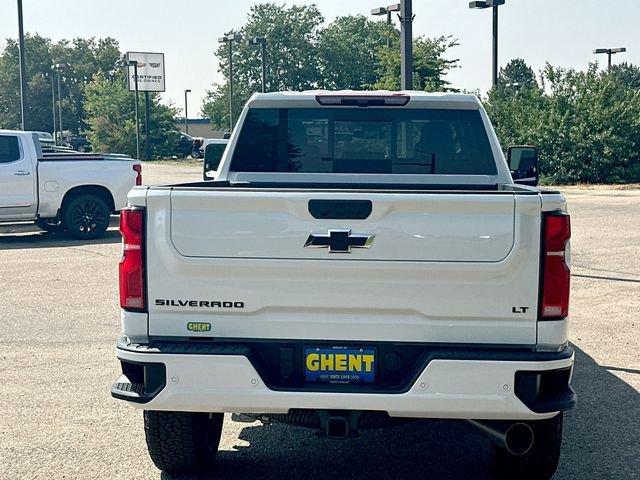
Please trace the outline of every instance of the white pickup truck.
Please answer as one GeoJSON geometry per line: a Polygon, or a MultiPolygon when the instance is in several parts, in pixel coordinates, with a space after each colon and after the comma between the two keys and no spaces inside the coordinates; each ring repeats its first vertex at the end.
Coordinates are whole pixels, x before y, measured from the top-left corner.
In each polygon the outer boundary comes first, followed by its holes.
{"type": "Polygon", "coordinates": [[[118,155],[79,154],[75,152],[43,154],[39,140],[35,133],[4,130],[0,130],[0,223],[34,222],[44,230],[64,229],[72,237],[78,239],[93,239],[102,236],[109,226],[110,214],[119,211],[127,205],[127,194],[134,185],[141,185],[142,179],[141,163],[129,157],[118,155]]]}
{"type": "Polygon", "coordinates": [[[224,412],[233,412],[237,420],[277,421],[314,428],[331,438],[355,437],[359,429],[391,426],[417,418],[466,420],[491,438],[495,469],[508,478],[548,479],[555,472],[560,456],[563,412],[573,407],[577,398],[570,386],[574,355],[567,339],[570,225],[563,194],[534,188],[538,180],[536,149],[529,147],[512,147],[506,160],[485,111],[475,96],[416,92],[316,92],[255,94],[246,105],[213,181],[132,189],[121,219],[123,242],[120,278],[123,335],[116,344],[123,375],[112,385],[112,395],[144,410],[145,431],[150,455],[158,468],[171,472],[210,468],[220,439],[224,412]]]}

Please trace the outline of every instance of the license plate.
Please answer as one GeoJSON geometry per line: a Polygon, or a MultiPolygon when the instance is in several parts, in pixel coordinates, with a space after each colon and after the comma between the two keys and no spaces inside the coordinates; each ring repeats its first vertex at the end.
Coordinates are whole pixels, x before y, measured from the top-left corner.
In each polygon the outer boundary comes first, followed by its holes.
{"type": "Polygon", "coordinates": [[[376,362],[376,354],[374,349],[370,348],[336,347],[306,347],[304,351],[304,368],[306,381],[314,383],[351,384],[373,383],[375,378],[376,362]]]}

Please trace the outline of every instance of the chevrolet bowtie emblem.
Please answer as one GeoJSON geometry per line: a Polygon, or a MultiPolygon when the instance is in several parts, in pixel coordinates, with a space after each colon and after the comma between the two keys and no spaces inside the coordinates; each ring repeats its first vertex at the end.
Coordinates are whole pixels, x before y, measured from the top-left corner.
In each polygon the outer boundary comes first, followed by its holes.
{"type": "Polygon", "coordinates": [[[327,234],[311,234],[303,247],[324,248],[328,248],[330,253],[351,253],[351,248],[370,248],[376,235],[362,234],[352,234],[350,229],[330,229],[327,234]]]}

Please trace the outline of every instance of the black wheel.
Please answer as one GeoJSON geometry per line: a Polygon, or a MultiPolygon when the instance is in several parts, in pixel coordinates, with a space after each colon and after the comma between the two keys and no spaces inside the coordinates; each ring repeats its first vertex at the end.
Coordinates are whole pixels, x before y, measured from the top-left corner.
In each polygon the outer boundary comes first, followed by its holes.
{"type": "Polygon", "coordinates": [[[60,221],[56,219],[44,219],[42,218],[35,221],[37,227],[48,232],[56,233],[62,231],[63,229],[62,225],[60,221]]]}
{"type": "Polygon", "coordinates": [[[532,422],[526,422],[532,427],[534,434],[534,441],[530,451],[523,455],[514,455],[499,447],[492,444],[492,456],[494,468],[499,478],[506,479],[533,480],[548,480],[553,476],[559,463],[562,440],[563,413],[561,413],[551,419],[532,422]]]}
{"type": "Polygon", "coordinates": [[[170,473],[196,473],[212,468],[217,452],[223,425],[223,413],[215,413],[166,412],[162,411],[144,411],[144,423],[147,447],[151,458],[158,469],[170,473]]]}
{"type": "Polygon", "coordinates": [[[101,198],[94,195],[86,194],[74,197],[65,203],[62,214],[62,223],[66,231],[72,238],[79,239],[94,239],[102,236],[109,226],[110,218],[110,211],[105,201],[101,198]]]}

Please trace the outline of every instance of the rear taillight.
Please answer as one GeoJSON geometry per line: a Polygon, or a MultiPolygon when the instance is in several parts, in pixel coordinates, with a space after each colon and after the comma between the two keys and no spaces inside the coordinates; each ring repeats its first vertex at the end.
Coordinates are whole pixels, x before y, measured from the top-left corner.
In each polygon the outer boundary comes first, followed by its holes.
{"type": "Polygon", "coordinates": [[[133,164],[133,169],[136,173],[135,185],[138,186],[142,185],[142,165],[140,164],[133,164]]]}
{"type": "Polygon", "coordinates": [[[143,260],[144,248],[144,210],[128,208],[121,211],[120,222],[120,231],[122,235],[123,253],[119,266],[120,305],[122,309],[137,311],[146,311],[145,300],[145,281],[143,260]]]}
{"type": "Polygon", "coordinates": [[[570,221],[570,216],[562,211],[545,214],[543,223],[544,233],[542,276],[542,295],[540,311],[541,320],[549,320],[562,319],[568,316],[570,282],[569,253],[569,242],[571,234],[570,221]]]}

